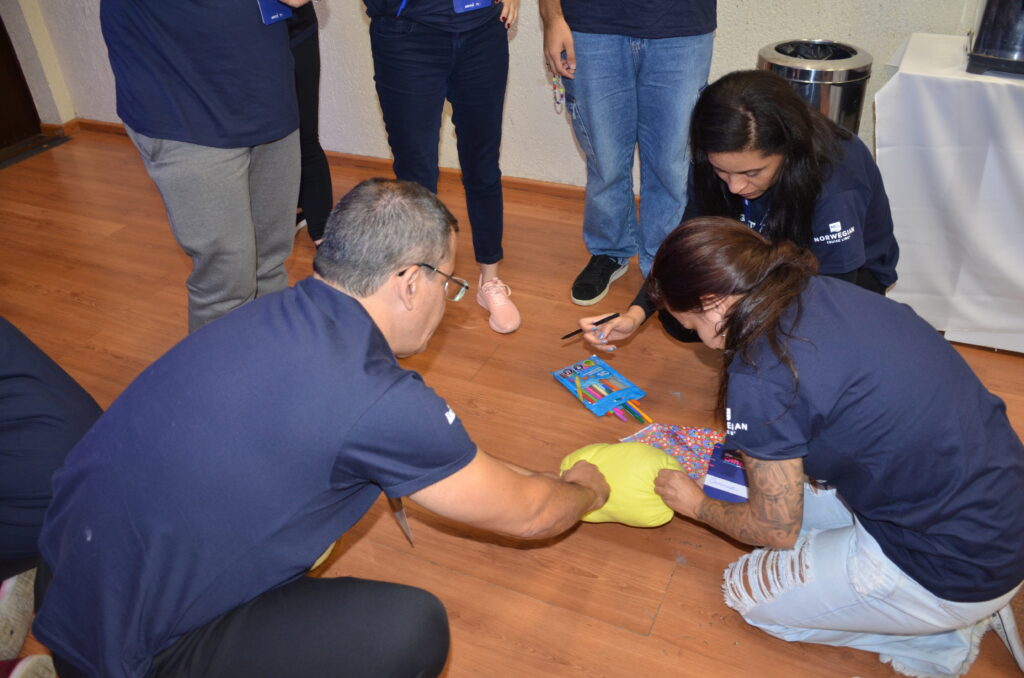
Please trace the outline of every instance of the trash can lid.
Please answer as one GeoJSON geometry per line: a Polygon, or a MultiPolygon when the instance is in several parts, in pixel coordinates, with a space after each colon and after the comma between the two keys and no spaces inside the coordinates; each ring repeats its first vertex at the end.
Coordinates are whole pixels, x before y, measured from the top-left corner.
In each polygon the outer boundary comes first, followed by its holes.
{"type": "Polygon", "coordinates": [[[781,40],[765,46],[759,51],[757,69],[772,71],[793,82],[810,83],[837,83],[859,81],[870,77],[872,58],[868,52],[850,44],[826,40],[813,40],[781,40]]]}

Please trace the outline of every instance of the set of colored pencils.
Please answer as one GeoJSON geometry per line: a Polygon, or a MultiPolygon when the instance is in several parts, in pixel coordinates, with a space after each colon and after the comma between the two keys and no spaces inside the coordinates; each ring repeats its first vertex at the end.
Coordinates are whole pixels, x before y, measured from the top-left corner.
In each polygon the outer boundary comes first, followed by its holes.
{"type": "MultiPolygon", "coordinates": [[[[583,387],[577,375],[575,382],[578,397],[581,402],[595,403],[618,389],[608,380],[602,379],[598,382],[583,387]]],[[[652,419],[636,404],[635,400],[629,400],[622,403],[621,407],[616,407],[609,411],[622,421],[629,421],[626,415],[627,413],[640,423],[653,423],[652,419]]]]}

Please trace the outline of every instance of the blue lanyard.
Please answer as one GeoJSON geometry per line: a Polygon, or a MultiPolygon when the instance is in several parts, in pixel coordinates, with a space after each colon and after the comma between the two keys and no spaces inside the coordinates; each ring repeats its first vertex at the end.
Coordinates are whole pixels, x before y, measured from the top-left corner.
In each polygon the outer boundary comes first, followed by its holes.
{"type": "Polygon", "coordinates": [[[397,11],[396,16],[396,17],[399,16],[406,6],[408,0],[402,0],[402,1],[397,11]]]}

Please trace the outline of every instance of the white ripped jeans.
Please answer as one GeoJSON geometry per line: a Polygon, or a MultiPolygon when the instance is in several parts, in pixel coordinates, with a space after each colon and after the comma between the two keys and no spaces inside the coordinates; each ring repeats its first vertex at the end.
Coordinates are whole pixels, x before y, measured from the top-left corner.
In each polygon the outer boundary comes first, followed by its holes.
{"type": "Polygon", "coordinates": [[[747,622],[783,640],[851,647],[878,653],[882,662],[890,662],[895,670],[909,676],[959,676],[966,672],[976,657],[979,640],[990,625],[990,617],[1009,602],[1020,586],[995,599],[978,603],[957,603],[938,598],[908,576],[885,556],[875,539],[858,523],[832,490],[817,490],[805,484],[803,529],[793,549],[758,549],[730,565],[723,574],[725,602],[740,613],[747,622]]]}

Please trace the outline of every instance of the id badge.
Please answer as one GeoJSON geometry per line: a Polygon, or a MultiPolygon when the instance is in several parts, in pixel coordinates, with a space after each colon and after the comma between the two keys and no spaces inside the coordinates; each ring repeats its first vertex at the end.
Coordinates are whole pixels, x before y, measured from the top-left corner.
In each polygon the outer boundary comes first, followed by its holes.
{"type": "Polygon", "coordinates": [[[290,6],[286,5],[278,0],[257,0],[261,15],[262,20],[265,25],[269,25],[292,17],[292,10],[290,6]]]}
{"type": "Polygon", "coordinates": [[[453,8],[455,13],[460,14],[487,7],[493,4],[493,0],[453,0],[453,8]]]}

